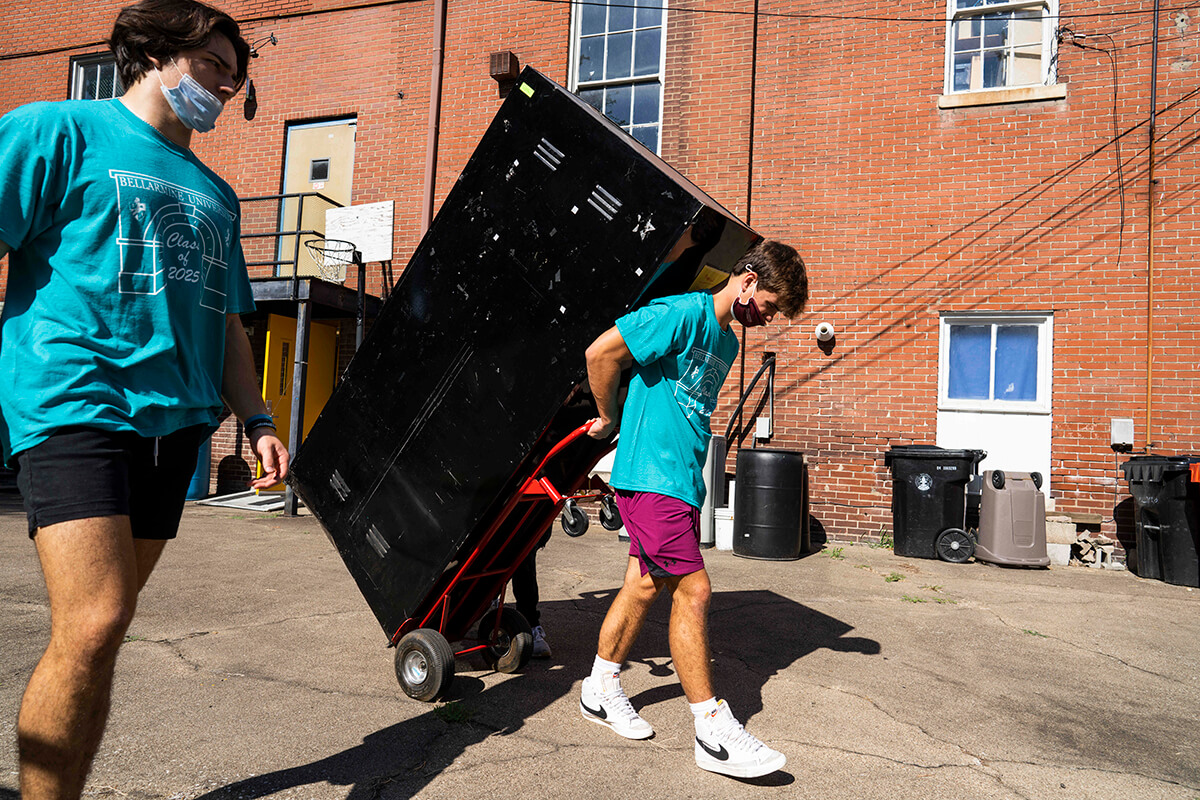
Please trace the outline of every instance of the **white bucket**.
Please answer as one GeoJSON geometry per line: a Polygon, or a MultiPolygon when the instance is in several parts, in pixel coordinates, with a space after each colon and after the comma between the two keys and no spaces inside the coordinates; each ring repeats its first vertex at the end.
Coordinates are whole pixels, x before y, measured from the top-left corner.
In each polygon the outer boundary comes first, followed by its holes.
{"type": "Polygon", "coordinates": [[[729,551],[733,549],[733,511],[729,508],[719,508],[714,510],[715,530],[715,546],[717,550],[729,551]]]}

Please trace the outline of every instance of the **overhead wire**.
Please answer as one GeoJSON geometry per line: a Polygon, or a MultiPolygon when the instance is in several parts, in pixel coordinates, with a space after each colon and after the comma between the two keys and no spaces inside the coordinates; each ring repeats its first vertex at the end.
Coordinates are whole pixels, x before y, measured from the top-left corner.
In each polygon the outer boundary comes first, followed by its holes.
{"type": "MultiPolygon", "coordinates": [[[[1113,37],[1118,36],[1132,29],[1137,29],[1147,27],[1152,27],[1152,19],[1130,23],[1114,30],[1097,32],[1088,34],[1090,36],[1108,36],[1113,43],[1113,50],[1118,50],[1149,46],[1154,43],[1154,39],[1132,42],[1117,46],[1113,37]]],[[[1200,10],[1200,2],[1196,2],[1191,5],[1169,10],[1173,13],[1184,13],[1191,11],[1200,10]]],[[[1177,36],[1159,37],[1159,43],[1180,41],[1190,38],[1186,35],[1182,34],[1177,36]]],[[[1152,9],[1148,13],[1153,14],[1152,9]]]]}
{"type": "MultiPolygon", "coordinates": [[[[762,18],[859,22],[947,24],[948,20],[944,14],[931,17],[892,17],[873,15],[832,14],[824,13],[820,14],[692,7],[674,4],[655,6],[638,5],[632,0],[622,3],[610,3],[599,0],[527,0],[527,2],[560,5],[593,6],[651,10],[666,10],[673,14],[744,16],[762,18]]],[[[368,2],[335,7],[282,12],[238,19],[239,24],[246,25],[401,5],[411,4],[421,0],[373,0],[368,2]]],[[[0,53],[0,61],[38,57],[74,50],[105,46],[106,41],[96,41],[14,53],[0,53]]],[[[1149,15],[1152,11],[1141,9],[1135,10],[1061,14],[1047,14],[1045,18],[1053,20],[1067,20],[1113,18],[1149,15]]],[[[1164,14],[1196,9],[1200,3],[1163,10],[1164,14]]]]}
{"type": "MultiPolygon", "coordinates": [[[[988,208],[899,262],[897,267],[907,264],[964,234],[981,223],[985,226],[982,232],[968,235],[968,240],[941,258],[945,262],[958,256],[968,248],[982,241],[991,231],[996,229],[1096,158],[1110,145],[1115,143],[1111,140],[1101,144],[1055,172],[1026,187],[997,205],[988,208]]],[[[1162,108],[1160,113],[1167,113],[1200,96],[1200,87],[1195,87],[1162,108]]],[[[1157,137],[1163,140],[1200,114],[1200,106],[1157,137]]],[[[863,290],[879,278],[874,278],[849,288],[844,294],[834,300],[835,304],[863,290]]],[[[1130,136],[1147,124],[1149,119],[1142,119],[1120,133],[1119,138],[1130,136]]],[[[864,317],[873,311],[867,310],[864,317]]]]}
{"type": "MultiPolygon", "coordinates": [[[[891,17],[872,15],[862,15],[757,11],[734,9],[695,8],[678,5],[649,6],[637,4],[632,0],[622,3],[612,3],[601,0],[527,0],[531,2],[565,5],[594,6],[648,10],[664,10],[674,13],[683,13],[740,16],[752,16],[787,19],[839,20],[861,22],[908,22],[938,24],[946,24],[947,18],[944,14],[933,17],[891,17]]],[[[1151,11],[1143,9],[1063,14],[1047,14],[1048,19],[1077,19],[1150,15],[1151,11]]],[[[1193,6],[1161,10],[1166,13],[1189,9],[1193,6]]],[[[983,10],[984,6],[970,10],[983,10]]]]}
{"type": "MultiPolygon", "coordinates": [[[[1138,22],[1133,22],[1111,31],[1097,33],[1091,35],[1101,35],[1103,34],[1116,35],[1123,33],[1131,28],[1144,26],[1148,24],[1152,24],[1153,12],[1152,8],[1146,11],[1150,15],[1150,19],[1138,22]]],[[[1168,10],[1169,13],[1185,12],[1200,9],[1200,2],[1195,2],[1190,5],[1168,10]]]]}
{"type": "MultiPolygon", "coordinates": [[[[1142,41],[1134,42],[1114,47],[1113,50],[1123,50],[1150,46],[1154,44],[1154,39],[1149,39],[1142,41]]],[[[1159,37],[1158,44],[1169,42],[1181,41],[1189,37],[1181,35],[1180,36],[1164,37],[1159,37]]],[[[1092,34],[1097,36],[1102,34],[1092,34]]]]}
{"type": "MultiPolygon", "coordinates": [[[[278,13],[236,19],[241,26],[289,19],[313,17],[346,12],[364,10],[417,3],[423,0],[370,0],[366,2],[343,6],[295,11],[285,11],[278,13]]],[[[61,46],[34,51],[11,53],[0,53],[0,61],[4,61],[22,58],[36,57],[74,50],[105,46],[108,41],[103,40],[92,42],[61,46]]]]}
{"type": "Polygon", "coordinates": [[[1125,185],[1123,174],[1123,161],[1121,153],[1121,139],[1118,121],[1118,70],[1114,51],[1118,49],[1112,36],[1107,33],[1095,34],[1081,34],[1068,27],[1059,29],[1059,37],[1060,43],[1065,37],[1069,44],[1081,49],[1104,53],[1110,60],[1112,71],[1112,116],[1113,138],[1117,168],[1117,182],[1119,190],[1120,212],[1118,234],[1118,247],[1115,267],[1119,268],[1123,251],[1123,243],[1126,220],[1125,185]],[[1100,36],[1108,39],[1111,48],[1106,49],[1079,41],[1089,36],[1100,36]]]}

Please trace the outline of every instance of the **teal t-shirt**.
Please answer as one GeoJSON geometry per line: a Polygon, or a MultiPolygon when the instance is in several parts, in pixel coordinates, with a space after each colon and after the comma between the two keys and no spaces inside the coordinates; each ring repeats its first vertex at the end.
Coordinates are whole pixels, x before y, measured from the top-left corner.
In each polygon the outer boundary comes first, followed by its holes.
{"type": "Polygon", "coordinates": [[[721,388],[738,351],[737,335],[720,327],[710,293],[694,292],[656,300],[616,321],[616,326],[635,361],[620,424],[620,434],[610,482],[617,489],[665,494],[699,508],[704,500],[703,468],[711,434],[710,421],[721,388]]]}
{"type": "Polygon", "coordinates": [[[220,393],[224,359],[226,313],[244,313],[255,308],[240,244],[239,205],[234,190],[188,150],[175,145],[116,100],[37,103],[17,108],[0,119],[0,239],[11,247],[5,304],[0,319],[0,440],[5,460],[47,438],[56,428],[77,424],[156,437],[194,424],[214,424],[223,405],[220,393]]]}

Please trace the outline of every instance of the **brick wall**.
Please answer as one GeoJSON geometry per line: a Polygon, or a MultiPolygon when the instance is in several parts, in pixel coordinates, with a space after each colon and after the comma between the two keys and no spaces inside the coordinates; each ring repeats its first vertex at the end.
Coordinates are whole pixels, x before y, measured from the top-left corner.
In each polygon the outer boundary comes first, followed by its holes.
{"type": "MultiPolygon", "coordinates": [[[[831,10],[848,19],[830,19],[828,4],[762,1],[754,67],[754,23],[744,4],[704,4],[697,14],[677,3],[669,13],[662,155],[710,194],[765,234],[797,245],[809,266],[812,296],[807,314],[748,335],[745,374],[754,374],[764,349],[779,352],[774,446],[804,450],[811,458],[813,511],[832,539],[873,539],[890,527],[890,480],[882,456],[892,445],[936,440],[939,315],[947,312],[1049,310],[1054,312],[1052,481],[1057,508],[1101,515],[1111,536],[1113,505],[1128,496],[1116,480],[1108,430],[1111,417],[1133,417],[1138,447],[1165,453],[1200,452],[1200,405],[1196,400],[1197,327],[1191,261],[1200,239],[1195,129],[1199,14],[1184,10],[1162,17],[1159,59],[1153,308],[1148,315],[1148,210],[1149,18],[1135,2],[1100,4],[1063,1],[1062,18],[1090,44],[1115,48],[1117,84],[1108,55],[1062,44],[1057,66],[1066,99],[939,111],[945,48],[944,3],[849,2],[831,10]],[[813,329],[818,320],[837,326],[837,347],[828,355],[817,349],[813,329]]],[[[430,1],[280,18],[282,13],[329,4],[230,3],[252,39],[274,32],[280,41],[250,65],[260,101],[256,120],[246,122],[236,99],[215,133],[197,138],[197,152],[245,196],[278,192],[286,124],[352,114],[358,118],[354,203],[395,200],[397,274],[419,242],[432,46],[430,1]]],[[[567,81],[569,10],[563,3],[459,2],[449,5],[436,200],[440,204],[501,101],[487,68],[489,52],[508,49],[555,80],[567,81]]],[[[61,3],[41,4],[4,51],[19,52],[101,39],[116,5],[104,5],[81,19],[61,3]]],[[[0,111],[33,99],[64,97],[68,52],[0,61],[0,111]]],[[[738,392],[735,367],[713,427],[723,432],[738,392]]],[[[237,433],[223,429],[220,447],[233,448],[237,433]]]]}
{"type": "MultiPolygon", "coordinates": [[[[875,537],[890,521],[890,481],[881,456],[892,444],[935,441],[939,313],[962,311],[1054,310],[1053,481],[1057,509],[1102,514],[1106,533],[1113,534],[1114,460],[1109,444],[1109,418],[1134,417],[1140,449],[1146,445],[1147,135],[1150,25],[1145,16],[1071,19],[1077,32],[1114,31],[1118,62],[1117,127],[1121,134],[1124,222],[1113,134],[1113,79],[1108,56],[1063,45],[1059,60],[1059,80],[1068,84],[1066,100],[940,111],[944,25],[763,18],[760,27],[753,218],[758,230],[796,244],[806,257],[813,284],[809,312],[791,326],[750,335],[748,371],[756,368],[763,347],[781,353],[775,445],[806,450],[812,461],[813,512],[837,539],[875,537]],[[837,349],[828,356],[816,348],[813,328],[818,320],[832,321],[839,331],[837,349]]],[[[1196,452],[1195,324],[1187,309],[1197,298],[1185,275],[1197,228],[1194,134],[1196,25],[1181,16],[1163,25],[1159,63],[1159,138],[1152,442],[1157,453],[1196,452]]],[[[930,4],[839,5],[838,14],[936,18],[941,11],[930,4]]],[[[764,12],[813,12],[804,4],[769,3],[764,12]]],[[[1130,11],[1132,4],[1118,4],[1103,11],[1130,11]]],[[[1096,8],[1065,5],[1064,14],[1096,8]]]]}

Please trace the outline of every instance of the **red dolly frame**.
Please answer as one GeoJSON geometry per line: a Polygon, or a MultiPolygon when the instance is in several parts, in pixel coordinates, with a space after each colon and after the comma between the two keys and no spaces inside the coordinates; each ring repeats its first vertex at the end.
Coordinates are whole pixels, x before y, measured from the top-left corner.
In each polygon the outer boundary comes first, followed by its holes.
{"type": "Polygon", "coordinates": [[[554,520],[567,499],[542,472],[548,462],[570,444],[585,435],[592,425],[590,421],[571,432],[550,450],[514,496],[508,500],[463,562],[421,616],[409,617],[391,637],[390,645],[397,647],[396,660],[397,677],[406,693],[417,699],[432,700],[443,694],[453,680],[453,658],[483,651],[486,659],[501,671],[514,672],[527,662],[528,647],[506,661],[502,651],[510,651],[514,637],[502,630],[515,612],[504,607],[504,593],[508,582],[518,567],[540,543],[542,533],[554,520]],[[495,611],[495,622],[488,638],[471,640],[455,635],[470,628],[473,618],[463,624],[462,615],[474,616],[483,601],[497,596],[501,599],[495,611]],[[539,521],[537,535],[529,536],[518,557],[503,565],[497,563],[517,534],[523,532],[540,511],[547,521],[544,525],[539,521]],[[449,644],[452,633],[454,640],[477,642],[461,650],[452,650],[449,644]],[[475,590],[486,580],[496,590],[481,594],[475,590]],[[490,554],[476,569],[477,563],[486,552],[490,554]],[[543,507],[544,500],[551,503],[549,510],[543,507]],[[513,520],[504,535],[500,533],[513,520]]]}

